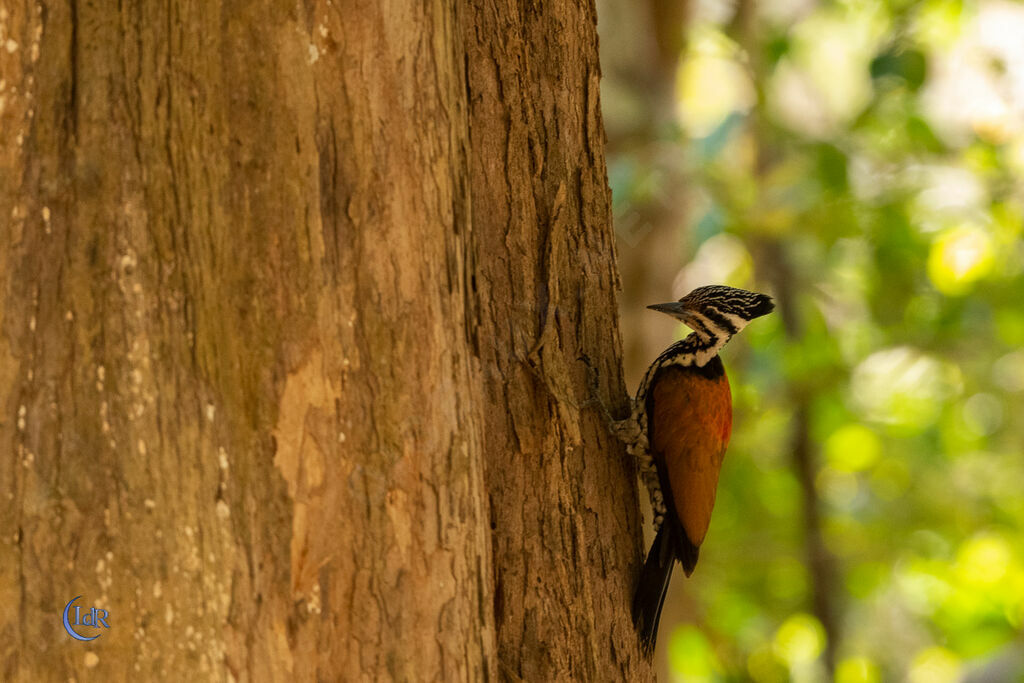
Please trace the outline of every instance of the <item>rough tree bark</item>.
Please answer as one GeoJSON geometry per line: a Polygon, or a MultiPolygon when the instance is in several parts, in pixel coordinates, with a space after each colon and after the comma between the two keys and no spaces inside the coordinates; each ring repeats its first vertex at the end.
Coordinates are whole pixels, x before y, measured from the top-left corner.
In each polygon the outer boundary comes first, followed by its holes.
{"type": "Polygon", "coordinates": [[[633,468],[585,403],[587,363],[597,367],[605,400],[623,394],[615,300],[616,282],[600,113],[593,3],[541,6],[528,2],[158,2],[6,2],[0,10],[0,348],[0,536],[0,678],[13,681],[98,680],[442,680],[650,678],[628,619],[629,598],[640,549],[633,468]],[[110,610],[110,628],[89,644],[69,639],[59,617],[65,603],[80,593],[82,604],[110,610]]]}
{"type": "Polygon", "coordinates": [[[467,48],[474,238],[478,311],[477,350],[485,372],[486,472],[494,547],[497,642],[501,677],[534,681],[575,677],[586,680],[630,680],[650,672],[636,654],[636,636],[628,617],[634,564],[641,551],[633,468],[620,457],[593,411],[585,419],[578,407],[587,400],[587,365],[594,367],[603,381],[601,395],[623,395],[615,295],[618,286],[613,266],[614,241],[605,171],[603,127],[600,114],[596,24],[592,2],[538,11],[479,2],[469,11],[467,48]]]}

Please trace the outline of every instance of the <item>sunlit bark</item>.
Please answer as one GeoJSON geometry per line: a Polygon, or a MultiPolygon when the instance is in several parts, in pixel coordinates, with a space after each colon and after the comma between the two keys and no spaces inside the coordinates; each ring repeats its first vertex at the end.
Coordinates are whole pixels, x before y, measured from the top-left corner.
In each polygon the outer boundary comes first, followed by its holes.
{"type": "Polygon", "coordinates": [[[7,5],[0,61],[0,114],[1,440],[8,455],[0,467],[0,594],[8,607],[0,621],[0,678],[7,680],[322,680],[643,679],[651,673],[638,653],[627,607],[640,548],[632,467],[587,408],[586,364],[599,368],[604,397],[621,396],[613,246],[605,175],[593,6],[535,7],[481,3],[82,3],[7,5]],[[77,594],[110,612],[110,629],[90,644],[71,641],[60,624],[61,607],[77,594]]]}

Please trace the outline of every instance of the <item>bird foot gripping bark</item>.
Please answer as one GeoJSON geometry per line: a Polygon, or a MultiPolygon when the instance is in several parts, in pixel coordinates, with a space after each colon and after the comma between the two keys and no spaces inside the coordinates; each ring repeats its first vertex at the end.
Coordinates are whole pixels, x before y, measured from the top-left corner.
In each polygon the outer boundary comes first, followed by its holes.
{"type": "Polygon", "coordinates": [[[615,424],[615,433],[625,445],[628,453],[636,458],[641,480],[648,492],[652,509],[654,530],[656,534],[662,526],[666,512],[664,497],[661,490],[660,481],[654,460],[649,451],[649,446],[646,431],[642,424],[642,417],[634,410],[630,417],[615,424]]]}
{"type": "Polygon", "coordinates": [[[590,396],[580,407],[595,407],[602,413],[609,431],[625,445],[628,453],[637,459],[641,479],[649,493],[654,519],[654,533],[659,531],[664,520],[666,509],[655,464],[649,450],[643,407],[630,399],[631,408],[629,416],[624,419],[616,420],[600,397],[598,376],[595,368],[589,363],[589,359],[582,358],[587,368],[587,382],[590,396]]]}
{"type": "Polygon", "coordinates": [[[578,359],[585,364],[587,376],[587,382],[588,396],[586,400],[579,405],[581,409],[592,407],[598,409],[605,421],[607,427],[612,434],[618,435],[617,426],[621,421],[615,419],[612,415],[610,410],[601,397],[600,390],[600,383],[597,370],[591,363],[588,357],[582,356],[578,359]]]}
{"type": "Polygon", "coordinates": [[[666,507],[660,485],[660,481],[654,461],[649,451],[647,432],[644,426],[644,414],[634,405],[629,417],[623,420],[611,422],[611,430],[625,446],[628,453],[637,459],[640,477],[649,495],[654,519],[653,521],[655,534],[660,530],[666,513],[666,507]]]}

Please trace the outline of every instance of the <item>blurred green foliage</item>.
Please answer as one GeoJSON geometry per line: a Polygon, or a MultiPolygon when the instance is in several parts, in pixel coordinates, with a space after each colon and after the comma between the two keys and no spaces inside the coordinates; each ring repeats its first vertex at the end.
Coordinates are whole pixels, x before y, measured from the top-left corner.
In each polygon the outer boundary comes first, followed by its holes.
{"type": "MultiPolygon", "coordinates": [[[[697,3],[675,90],[677,126],[657,131],[657,145],[670,145],[685,165],[688,249],[679,253],[681,283],[700,277],[738,286],[771,288],[771,259],[783,258],[799,329],[787,335],[781,313],[756,321],[723,354],[733,382],[736,428],[722,477],[716,511],[698,570],[683,588],[693,605],[682,623],[663,625],[661,650],[678,681],[820,681],[827,677],[822,661],[826,634],[813,612],[801,494],[790,451],[795,396],[810,396],[809,425],[826,549],[837,559],[838,578],[831,590],[839,607],[835,680],[845,683],[887,681],[1024,680],[1024,248],[1021,241],[1024,201],[1024,5],[1000,1],[918,0],[799,2],[773,1],[752,5],[697,3]]],[[[617,219],[644,203],[678,191],[659,186],[659,174],[625,146],[609,158],[617,219]]]]}

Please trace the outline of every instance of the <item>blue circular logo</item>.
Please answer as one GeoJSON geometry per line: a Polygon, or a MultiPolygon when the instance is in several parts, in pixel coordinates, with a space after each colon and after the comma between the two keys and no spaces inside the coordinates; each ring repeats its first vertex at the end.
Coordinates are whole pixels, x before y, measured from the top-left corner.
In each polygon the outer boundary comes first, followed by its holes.
{"type": "MultiPolygon", "coordinates": [[[[75,607],[75,624],[94,627],[98,627],[102,624],[105,628],[109,628],[106,619],[109,616],[107,611],[93,607],[90,612],[86,614],[83,622],[80,607],[75,607]]],[[[69,618],[69,614],[71,610],[73,603],[81,597],[80,594],[68,602],[63,611],[63,624],[65,629],[70,636],[80,641],[90,641],[98,638],[100,634],[89,637],[83,636],[75,631],[69,618]]]]}

